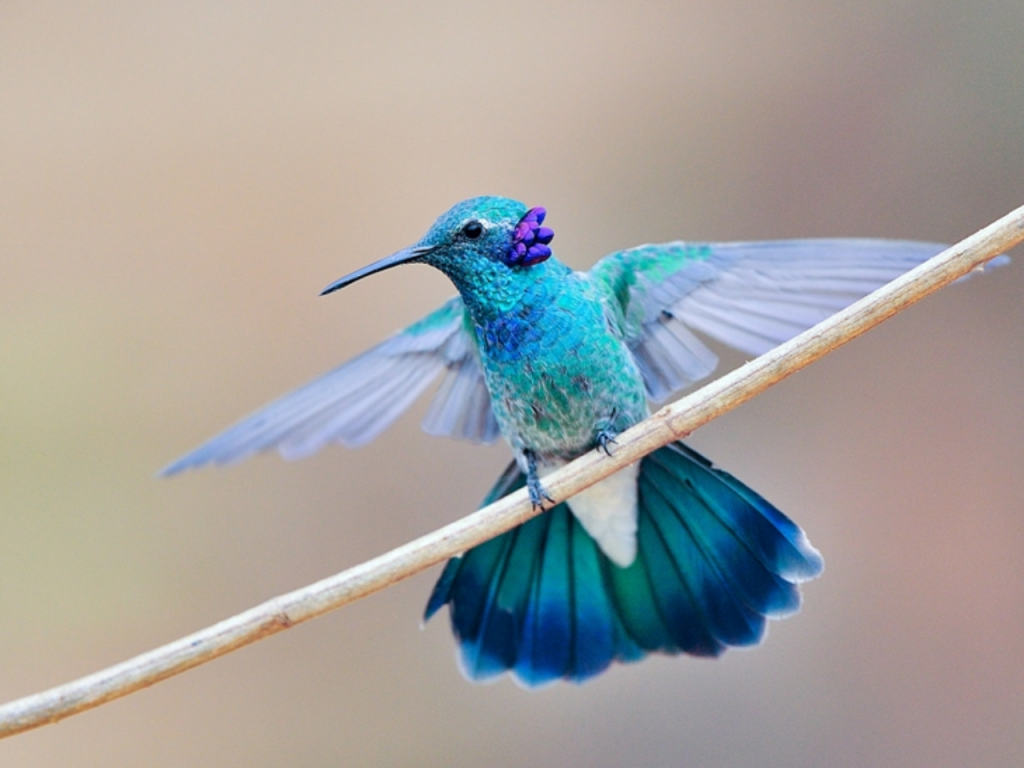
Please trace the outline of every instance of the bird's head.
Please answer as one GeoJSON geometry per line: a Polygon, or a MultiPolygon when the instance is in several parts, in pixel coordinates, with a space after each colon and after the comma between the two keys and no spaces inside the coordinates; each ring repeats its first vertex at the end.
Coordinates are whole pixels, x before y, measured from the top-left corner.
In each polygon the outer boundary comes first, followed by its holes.
{"type": "Polygon", "coordinates": [[[554,233],[542,225],[545,215],[544,208],[527,209],[522,203],[503,197],[477,197],[460,202],[438,218],[421,240],[411,246],[349,274],[328,286],[321,295],[335,291],[367,276],[401,264],[424,263],[443,271],[463,292],[480,282],[493,280],[500,275],[521,273],[551,257],[549,245],[554,233]]]}

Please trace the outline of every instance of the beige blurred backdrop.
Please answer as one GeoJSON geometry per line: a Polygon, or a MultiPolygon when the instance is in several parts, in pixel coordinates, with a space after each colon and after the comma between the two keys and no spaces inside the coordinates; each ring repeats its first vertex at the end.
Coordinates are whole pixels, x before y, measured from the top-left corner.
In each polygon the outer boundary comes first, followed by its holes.
{"type": "MultiPolygon", "coordinates": [[[[502,194],[547,207],[562,260],[584,269],[606,252],[643,242],[837,235],[957,240],[1024,202],[1024,3],[1004,2],[738,2],[443,3],[4,2],[0,2],[0,695],[4,701],[89,673],[384,551],[474,509],[509,456],[506,447],[479,448],[421,434],[422,403],[373,445],[355,452],[336,447],[298,464],[267,455],[235,467],[157,480],[157,469],[250,410],[362,350],[431,309],[453,292],[442,277],[421,266],[392,271],[322,300],[316,292],[342,274],[410,243],[450,204],[474,194],[502,194]]],[[[691,443],[766,495],[803,526],[828,562],[824,576],[806,586],[803,613],[773,626],[764,645],[714,661],[655,657],[586,683],[526,692],[508,681],[474,687],[457,672],[446,615],[418,628],[436,571],[101,709],[0,743],[3,766],[887,766],[1024,765],[1024,421],[1021,406],[1024,268],[1018,263],[935,296],[696,434],[691,443]]]]}

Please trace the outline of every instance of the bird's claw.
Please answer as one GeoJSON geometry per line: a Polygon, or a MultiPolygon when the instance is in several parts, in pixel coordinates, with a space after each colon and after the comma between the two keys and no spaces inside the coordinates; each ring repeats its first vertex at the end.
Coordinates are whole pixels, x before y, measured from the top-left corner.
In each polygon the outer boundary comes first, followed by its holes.
{"type": "Polygon", "coordinates": [[[543,489],[537,469],[537,464],[536,457],[532,451],[524,451],[527,465],[527,485],[531,501],[534,508],[542,511],[546,508],[544,502],[545,500],[554,506],[555,502],[543,489]]]}
{"type": "Polygon", "coordinates": [[[545,510],[545,501],[554,506],[555,501],[545,492],[539,479],[535,474],[528,478],[528,489],[531,501],[534,509],[545,510]]]}
{"type": "Polygon", "coordinates": [[[618,444],[615,438],[616,434],[609,431],[602,430],[597,437],[597,449],[604,452],[608,457],[612,456],[612,446],[617,446],[618,444]]]}
{"type": "Polygon", "coordinates": [[[605,422],[599,424],[598,432],[596,437],[597,449],[603,451],[609,458],[612,454],[612,446],[618,446],[616,439],[618,432],[613,429],[611,425],[615,422],[618,409],[613,407],[611,414],[605,422]]]}

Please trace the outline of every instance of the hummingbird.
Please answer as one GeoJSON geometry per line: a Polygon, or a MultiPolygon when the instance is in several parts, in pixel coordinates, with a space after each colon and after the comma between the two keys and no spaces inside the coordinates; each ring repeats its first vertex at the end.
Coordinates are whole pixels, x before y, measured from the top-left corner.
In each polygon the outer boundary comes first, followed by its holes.
{"type": "Polygon", "coordinates": [[[422,426],[427,432],[487,444],[504,437],[515,457],[485,499],[485,505],[525,486],[541,515],[448,561],[429,598],[425,620],[447,604],[463,671],[473,681],[510,674],[524,686],[591,679],[615,662],[634,662],[653,652],[715,657],[731,646],[754,646],[765,636],[767,621],[795,613],[801,604],[798,584],[821,574],[824,560],[800,528],[766,499],[680,441],[667,445],[558,505],[544,494],[544,475],[590,450],[614,451],[616,436],[648,415],[651,406],[712,373],[719,360],[698,333],[750,355],[762,354],[944,249],[941,244],[879,239],[806,239],[752,242],[647,244],[606,255],[588,271],[574,271],[554,257],[544,208],[488,195],[462,201],[440,216],[418,242],[335,281],[322,295],[399,265],[424,264],[444,272],[459,293],[434,312],[341,366],[257,411],[162,470],[165,476],[206,464],[228,464],[272,448],[288,459],[303,458],[334,442],[353,447],[372,441],[443,374],[422,426]]]}

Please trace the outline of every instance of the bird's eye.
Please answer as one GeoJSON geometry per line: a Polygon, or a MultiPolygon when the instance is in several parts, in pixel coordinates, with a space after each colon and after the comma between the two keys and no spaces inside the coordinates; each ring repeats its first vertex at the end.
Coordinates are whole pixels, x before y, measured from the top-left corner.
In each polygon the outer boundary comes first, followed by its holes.
{"type": "Polygon", "coordinates": [[[469,239],[477,239],[483,233],[483,226],[479,221],[473,220],[464,225],[462,229],[462,234],[469,239]]]}

